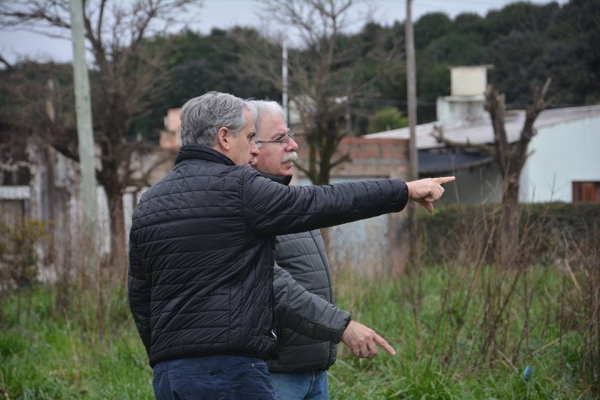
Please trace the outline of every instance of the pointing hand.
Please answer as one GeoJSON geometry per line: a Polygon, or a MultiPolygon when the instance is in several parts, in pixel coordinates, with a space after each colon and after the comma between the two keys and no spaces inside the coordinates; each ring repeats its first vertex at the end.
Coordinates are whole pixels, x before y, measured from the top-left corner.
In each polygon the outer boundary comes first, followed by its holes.
{"type": "Polygon", "coordinates": [[[366,326],[352,320],[342,335],[342,340],[344,344],[350,348],[355,356],[361,358],[367,358],[371,359],[377,355],[378,351],[378,346],[382,347],[385,351],[392,355],[396,355],[396,352],[388,343],[385,339],[380,336],[374,331],[366,326]]]}
{"type": "Polygon", "coordinates": [[[456,177],[452,176],[450,177],[443,177],[422,179],[417,181],[407,182],[409,194],[409,198],[425,207],[431,214],[434,210],[434,207],[432,203],[440,199],[444,192],[443,184],[454,181],[456,177]]]}

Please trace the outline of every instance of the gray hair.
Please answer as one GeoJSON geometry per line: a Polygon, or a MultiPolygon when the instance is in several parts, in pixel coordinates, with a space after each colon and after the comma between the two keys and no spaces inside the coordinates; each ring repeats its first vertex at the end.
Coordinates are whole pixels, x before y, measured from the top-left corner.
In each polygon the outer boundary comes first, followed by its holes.
{"type": "Polygon", "coordinates": [[[253,107],[251,112],[254,119],[255,129],[258,133],[260,123],[262,119],[265,115],[269,115],[273,117],[280,117],[285,123],[285,113],[281,105],[274,101],[262,100],[252,100],[247,102],[253,107]]]}
{"type": "Polygon", "coordinates": [[[180,113],[181,127],[181,145],[192,145],[197,144],[213,148],[216,143],[216,137],[218,130],[222,127],[226,127],[232,130],[234,135],[240,132],[246,123],[246,119],[244,110],[247,110],[254,114],[253,107],[243,100],[234,96],[229,94],[212,91],[200,96],[192,99],[186,102],[183,106],[180,113]]]}

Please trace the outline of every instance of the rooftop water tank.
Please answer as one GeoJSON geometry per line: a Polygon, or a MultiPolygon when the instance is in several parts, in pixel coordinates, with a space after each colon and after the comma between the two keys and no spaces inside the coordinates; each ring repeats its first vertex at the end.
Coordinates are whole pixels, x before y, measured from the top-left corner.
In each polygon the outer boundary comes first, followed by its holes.
{"type": "Polygon", "coordinates": [[[450,67],[451,73],[451,96],[472,96],[483,95],[485,92],[487,84],[487,70],[493,67],[490,65],[483,65],[479,66],[458,66],[450,67]]]}

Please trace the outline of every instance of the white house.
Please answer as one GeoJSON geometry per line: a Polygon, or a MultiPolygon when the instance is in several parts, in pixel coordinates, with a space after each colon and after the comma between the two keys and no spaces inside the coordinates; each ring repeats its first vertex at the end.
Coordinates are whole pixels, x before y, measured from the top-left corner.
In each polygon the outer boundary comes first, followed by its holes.
{"type": "MultiPolygon", "coordinates": [[[[489,115],[483,111],[485,80],[480,78],[490,66],[468,67],[467,72],[455,73],[455,69],[462,69],[466,67],[452,67],[452,96],[438,98],[438,121],[419,125],[416,131],[419,156],[419,172],[421,176],[429,176],[452,173],[458,176],[454,193],[447,193],[446,201],[477,203],[485,201],[500,201],[502,192],[501,176],[492,159],[476,152],[456,151],[438,143],[433,134],[438,130],[443,130],[445,138],[458,142],[478,144],[492,144],[494,135],[489,115]],[[469,80],[467,89],[461,89],[461,79],[469,80]],[[475,73],[479,79],[472,78],[475,73]],[[478,82],[475,88],[472,82],[478,82]]],[[[577,201],[600,202],[600,105],[551,109],[543,111],[537,119],[534,126],[537,131],[529,146],[530,156],[522,172],[520,198],[522,202],[577,201]]],[[[509,142],[513,143],[518,140],[525,118],[524,109],[506,112],[505,125],[509,142]]],[[[409,138],[409,128],[403,128],[365,136],[369,138],[409,138]]]]}

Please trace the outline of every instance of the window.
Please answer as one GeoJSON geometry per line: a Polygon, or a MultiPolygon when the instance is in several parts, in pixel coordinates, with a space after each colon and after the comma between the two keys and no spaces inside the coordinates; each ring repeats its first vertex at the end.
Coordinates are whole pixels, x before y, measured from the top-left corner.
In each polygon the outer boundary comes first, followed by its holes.
{"type": "Polygon", "coordinates": [[[573,182],[572,186],[573,202],[583,202],[600,203],[600,182],[573,182]]]}

